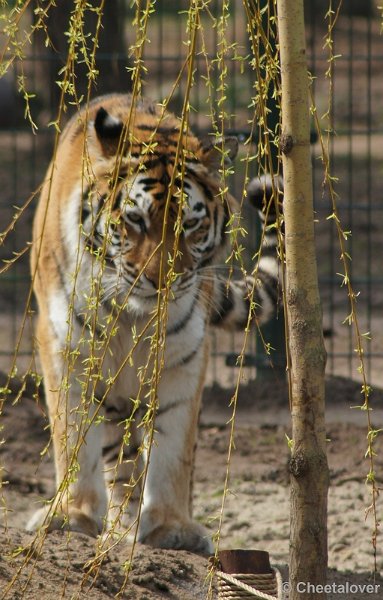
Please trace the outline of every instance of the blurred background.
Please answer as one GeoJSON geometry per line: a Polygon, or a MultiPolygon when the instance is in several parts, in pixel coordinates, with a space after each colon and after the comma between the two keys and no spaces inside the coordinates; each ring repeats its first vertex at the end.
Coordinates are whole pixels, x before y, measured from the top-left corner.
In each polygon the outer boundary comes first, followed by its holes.
{"type": "MultiPolygon", "coordinates": [[[[373,386],[383,386],[383,201],[383,53],[382,20],[373,1],[349,0],[343,3],[333,31],[335,60],[329,65],[326,15],[328,8],[327,0],[305,0],[309,70],[313,76],[313,91],[319,117],[332,105],[330,145],[332,173],[337,179],[335,186],[343,229],[352,233],[347,242],[347,250],[353,259],[350,267],[354,291],[359,292],[358,305],[361,332],[370,332],[372,339],[365,344],[366,375],[373,386]],[[332,74],[332,87],[325,75],[330,67],[332,74]]],[[[56,83],[67,56],[67,38],[65,34],[73,3],[63,2],[51,10],[48,28],[53,47],[45,45],[45,32],[39,29],[25,47],[23,60],[16,59],[0,81],[0,232],[8,229],[15,213],[39,187],[50,159],[55,133],[49,123],[57,117],[60,89],[56,83]],[[24,78],[33,119],[39,129],[34,133],[24,115],[26,103],[18,91],[20,78],[24,78]]],[[[330,199],[324,187],[320,148],[313,123],[312,152],[319,274],[328,354],[327,374],[360,379],[352,329],[344,321],[349,313],[347,292],[338,273],[343,272],[334,221],[326,219],[332,212],[330,199]]],[[[240,156],[230,183],[233,192],[241,198],[245,174],[245,162],[240,160],[250,151],[243,143],[251,137],[251,121],[255,110],[250,105],[255,93],[255,76],[248,57],[251,53],[242,1],[230,1],[225,38],[228,49],[226,87],[227,132],[238,136],[241,143],[240,156]]],[[[144,55],[143,94],[155,101],[161,101],[170,94],[187,54],[186,32],[188,1],[180,1],[158,0],[149,19],[144,55]]],[[[107,0],[97,56],[99,75],[93,96],[114,91],[131,91],[132,48],[136,39],[133,8],[128,0],[107,0]]],[[[29,366],[32,349],[32,338],[29,318],[21,339],[19,334],[30,286],[28,257],[28,252],[0,276],[0,372],[10,368],[17,345],[20,372],[29,366]]],[[[213,64],[210,71],[211,87],[206,84],[206,54],[214,59],[220,44],[219,29],[211,27],[212,18],[222,15],[222,1],[212,0],[209,5],[210,15],[203,16],[205,52],[195,58],[195,82],[191,94],[191,121],[196,132],[205,135],[212,131],[209,98],[215,106],[219,97],[220,69],[213,64]]],[[[247,351],[244,379],[250,380],[255,377],[272,378],[284,369],[282,323],[280,319],[266,330],[265,336],[274,348],[270,359],[266,358],[254,331],[247,351]]],[[[229,387],[237,378],[236,356],[241,346],[241,337],[220,333],[213,335],[209,382],[229,387]]],[[[31,224],[36,203],[36,195],[0,248],[0,259],[8,260],[23,249],[31,238],[31,224]]],[[[258,226],[254,214],[245,207],[248,257],[256,252],[258,226]]],[[[184,96],[185,82],[184,78],[173,94],[169,109],[180,114],[184,96]]],[[[86,91],[86,64],[76,66],[78,93],[86,91]]],[[[87,31],[94,31],[97,14],[88,12],[85,24],[87,31]]],[[[37,14],[28,9],[23,17],[26,28],[33,24],[37,14]]],[[[322,120],[324,134],[330,121],[322,120]]],[[[257,140],[255,133],[252,138],[254,153],[257,140]]],[[[256,174],[257,166],[251,161],[250,168],[256,174]]],[[[272,105],[273,118],[279,119],[272,105]]],[[[1,47],[6,39],[0,34],[1,47]]],[[[73,112],[68,105],[67,118],[73,112]]]]}

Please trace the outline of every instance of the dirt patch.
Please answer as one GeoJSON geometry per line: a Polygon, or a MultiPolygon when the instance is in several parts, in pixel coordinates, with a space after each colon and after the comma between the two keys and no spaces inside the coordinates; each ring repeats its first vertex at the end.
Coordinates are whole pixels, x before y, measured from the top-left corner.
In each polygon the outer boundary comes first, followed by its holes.
{"type": "MultiPolygon", "coordinates": [[[[185,552],[165,551],[138,545],[130,563],[131,547],[123,541],[108,552],[100,564],[93,562],[100,542],[75,533],[56,532],[48,535],[41,547],[34,543],[32,556],[26,551],[34,539],[22,529],[41,498],[48,498],[54,491],[53,468],[50,456],[49,437],[44,409],[28,397],[33,395],[33,387],[29,387],[15,405],[11,395],[5,405],[3,417],[5,443],[1,447],[1,463],[5,471],[3,488],[0,573],[1,598],[49,599],[58,597],[103,599],[114,597],[124,585],[129,575],[122,597],[137,600],[169,598],[182,600],[207,597],[207,559],[185,552]],[[14,577],[16,582],[7,592],[14,577]],[[39,456],[46,446],[48,451],[39,456]]],[[[221,547],[258,548],[270,552],[272,563],[279,566],[286,581],[289,540],[288,460],[289,454],[286,435],[291,435],[286,386],[284,382],[249,383],[241,391],[236,419],[235,444],[230,470],[230,479],[221,534],[221,547]]],[[[370,503],[369,490],[365,483],[367,471],[365,414],[348,407],[360,404],[360,385],[342,378],[330,378],[327,383],[328,410],[327,429],[331,485],[329,495],[329,584],[335,586],[327,598],[381,598],[383,590],[383,579],[376,579],[377,593],[366,594],[366,586],[373,583],[370,573],[373,566],[370,520],[365,521],[365,509],[370,503]],[[339,592],[343,584],[349,586],[344,594],[339,592]]],[[[201,421],[195,476],[195,516],[214,533],[221,508],[229,440],[229,421],[232,409],[228,406],[232,392],[216,387],[206,389],[201,421]]],[[[383,392],[376,390],[373,394],[373,421],[382,421],[383,392]]],[[[378,436],[376,466],[377,478],[381,480],[383,461],[383,446],[378,436]]],[[[383,569],[383,553],[378,545],[378,568],[383,569]]],[[[378,504],[378,517],[382,518],[382,507],[378,504]]]]}
{"type": "Polygon", "coordinates": [[[18,552],[21,548],[33,543],[33,537],[12,529],[1,533],[0,539],[3,546],[8,548],[0,560],[0,583],[5,596],[13,599],[24,598],[34,600],[39,597],[46,599],[55,598],[58,592],[66,598],[91,598],[95,600],[102,600],[113,597],[121,591],[121,598],[128,598],[132,600],[153,600],[159,598],[176,598],[182,600],[195,599],[203,597],[206,572],[206,561],[202,558],[186,552],[164,551],[137,545],[133,561],[127,561],[132,549],[120,543],[117,550],[112,548],[101,562],[93,562],[97,550],[95,540],[81,534],[58,532],[51,533],[40,548],[29,555],[28,551],[18,552]],[[19,570],[14,585],[10,584],[19,570]]]}

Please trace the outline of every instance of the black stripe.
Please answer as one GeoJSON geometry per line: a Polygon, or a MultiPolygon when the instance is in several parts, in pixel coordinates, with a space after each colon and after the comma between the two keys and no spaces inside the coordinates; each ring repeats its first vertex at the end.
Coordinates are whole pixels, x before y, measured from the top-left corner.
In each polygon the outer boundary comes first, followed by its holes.
{"type": "Polygon", "coordinates": [[[95,225],[97,224],[102,214],[105,201],[107,197],[107,194],[102,194],[99,199],[97,207],[96,216],[95,225]]]}
{"type": "Polygon", "coordinates": [[[263,288],[269,296],[275,305],[276,305],[280,297],[280,292],[278,284],[278,280],[268,273],[259,268],[257,275],[257,277],[261,282],[263,288]]]}
{"type": "Polygon", "coordinates": [[[108,486],[112,485],[116,485],[125,483],[129,483],[129,477],[119,477],[115,478],[113,477],[107,484],[108,486]]]}
{"type": "Polygon", "coordinates": [[[194,311],[197,301],[198,296],[196,296],[193,301],[191,306],[189,310],[183,318],[179,321],[174,324],[171,328],[167,329],[167,335],[173,335],[179,333],[187,324],[191,318],[194,312],[194,311]]]}
{"type": "Polygon", "coordinates": [[[219,300],[220,304],[219,309],[214,309],[211,314],[210,321],[211,325],[216,325],[222,322],[231,311],[233,310],[234,304],[233,294],[230,285],[228,288],[224,282],[220,282],[220,292],[221,296],[219,300]]]}
{"type": "Polygon", "coordinates": [[[167,170],[164,169],[164,170],[161,177],[159,181],[165,188],[170,185],[171,179],[167,171],[167,170]]]}
{"type": "Polygon", "coordinates": [[[113,199],[113,202],[111,210],[114,211],[118,208],[120,208],[121,204],[122,194],[122,190],[121,190],[116,194],[115,195],[113,199]]]}
{"type": "Polygon", "coordinates": [[[153,196],[154,199],[158,201],[160,201],[164,199],[166,195],[165,192],[165,191],[162,192],[154,193],[153,196]]]}
{"type": "Polygon", "coordinates": [[[137,452],[137,445],[128,446],[124,444],[122,445],[122,441],[121,439],[112,444],[102,447],[102,455],[104,460],[109,463],[117,460],[120,455],[121,451],[122,446],[122,456],[128,458],[133,454],[137,452]]]}
{"type": "MultiPolygon", "coordinates": [[[[213,234],[214,241],[216,238],[217,231],[218,213],[218,207],[215,203],[213,216],[214,228],[213,234]]],[[[222,237],[222,232],[221,234],[221,239],[222,237]]]]}
{"type": "Polygon", "coordinates": [[[215,249],[215,245],[214,242],[210,244],[202,251],[207,254],[208,253],[215,249]]]}
{"type": "Polygon", "coordinates": [[[214,254],[211,254],[211,255],[205,258],[199,263],[199,267],[204,267],[210,265],[214,257],[214,254]]]}
{"type": "Polygon", "coordinates": [[[141,178],[139,181],[140,184],[150,185],[157,184],[158,182],[158,178],[148,177],[144,177],[146,178],[141,178]]]}
{"type": "Polygon", "coordinates": [[[199,350],[200,346],[200,344],[199,343],[198,347],[189,354],[184,357],[175,365],[172,367],[183,365],[185,365],[191,361],[197,354],[199,350]]]}
{"type": "Polygon", "coordinates": [[[156,167],[160,164],[160,160],[158,159],[153,159],[143,162],[142,161],[142,166],[145,167],[146,170],[150,170],[155,168],[156,167]]]}
{"type": "MultiPolygon", "coordinates": [[[[261,261],[263,257],[270,257],[275,258],[275,262],[277,267],[277,246],[274,241],[272,243],[268,243],[263,245],[260,254],[260,259],[261,261]]],[[[266,237],[266,241],[268,241],[267,239],[266,237]]]]}
{"type": "Polygon", "coordinates": [[[91,209],[89,203],[89,197],[94,188],[94,183],[90,186],[86,187],[82,195],[81,214],[81,222],[83,225],[86,219],[91,213],[91,209]]]}
{"type": "Polygon", "coordinates": [[[117,448],[120,448],[121,444],[121,440],[119,440],[107,445],[103,446],[102,451],[103,454],[105,454],[111,451],[113,451],[117,448]]]}
{"type": "MultiPolygon", "coordinates": [[[[139,184],[143,184],[144,186],[148,186],[148,189],[158,184],[159,181],[158,178],[147,177],[139,180],[139,184]]],[[[145,191],[147,191],[146,188],[145,191]]]]}
{"type": "MultiPolygon", "coordinates": [[[[162,416],[172,410],[182,405],[184,403],[180,400],[176,401],[174,401],[168,404],[164,407],[159,407],[156,414],[156,418],[162,416]]],[[[156,424],[156,428],[157,430],[157,426],[156,424]]]]}
{"type": "Polygon", "coordinates": [[[202,211],[204,208],[206,213],[206,208],[204,203],[202,202],[198,202],[193,206],[192,210],[198,212],[202,211]]]}
{"type": "Polygon", "coordinates": [[[193,359],[198,353],[202,344],[204,337],[202,337],[196,348],[187,355],[183,357],[176,363],[171,365],[172,369],[177,367],[186,365],[187,364],[193,360],[193,359]]]}
{"type": "Polygon", "coordinates": [[[210,202],[214,201],[214,196],[210,188],[203,180],[198,177],[193,173],[194,178],[200,187],[201,187],[204,194],[208,201],[210,202]]]}
{"type": "MultiPolygon", "coordinates": [[[[243,319],[240,321],[241,320],[236,321],[236,329],[240,330],[244,330],[248,323],[248,318],[250,307],[250,300],[249,298],[245,298],[244,297],[243,302],[245,306],[244,315],[243,319]]],[[[253,303],[254,301],[257,305],[260,304],[260,299],[258,295],[257,294],[258,290],[255,290],[253,298],[253,303]]],[[[260,309],[263,309],[262,305],[260,309]]]]}
{"type": "Polygon", "coordinates": [[[119,421],[123,420],[123,413],[122,413],[117,409],[113,406],[106,406],[105,411],[105,417],[106,415],[108,421],[119,421]]]}

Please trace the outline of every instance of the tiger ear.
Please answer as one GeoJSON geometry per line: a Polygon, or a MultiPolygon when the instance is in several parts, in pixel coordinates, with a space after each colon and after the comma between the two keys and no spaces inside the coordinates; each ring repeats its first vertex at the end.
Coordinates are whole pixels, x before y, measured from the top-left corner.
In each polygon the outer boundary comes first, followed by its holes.
{"type": "Polygon", "coordinates": [[[229,167],[233,162],[238,152],[238,139],[233,136],[223,138],[217,138],[213,143],[210,141],[206,144],[201,143],[201,149],[200,160],[202,164],[212,171],[218,171],[222,166],[229,167]]]}
{"type": "Polygon", "coordinates": [[[97,112],[95,117],[94,126],[98,140],[101,144],[104,154],[108,156],[116,154],[120,139],[124,126],[122,121],[109,114],[103,107],[100,107],[97,112]]]}

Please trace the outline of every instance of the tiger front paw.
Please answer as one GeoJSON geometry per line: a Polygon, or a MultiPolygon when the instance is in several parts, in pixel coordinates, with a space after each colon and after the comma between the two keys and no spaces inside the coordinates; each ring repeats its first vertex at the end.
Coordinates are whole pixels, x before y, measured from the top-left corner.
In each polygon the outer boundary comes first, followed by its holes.
{"type": "Polygon", "coordinates": [[[162,524],[154,525],[150,518],[143,514],[141,523],[140,524],[138,540],[142,543],[159,548],[181,550],[185,550],[196,553],[208,555],[213,553],[214,548],[209,534],[203,526],[196,522],[191,520],[181,521],[171,520],[162,524]]]}
{"type": "Polygon", "coordinates": [[[40,529],[45,529],[46,531],[63,530],[67,531],[69,530],[85,534],[91,537],[96,537],[102,530],[102,523],[97,523],[97,521],[76,508],[71,508],[68,513],[58,512],[54,512],[51,506],[47,506],[36,511],[29,520],[26,526],[27,531],[34,532],[40,529]]]}

